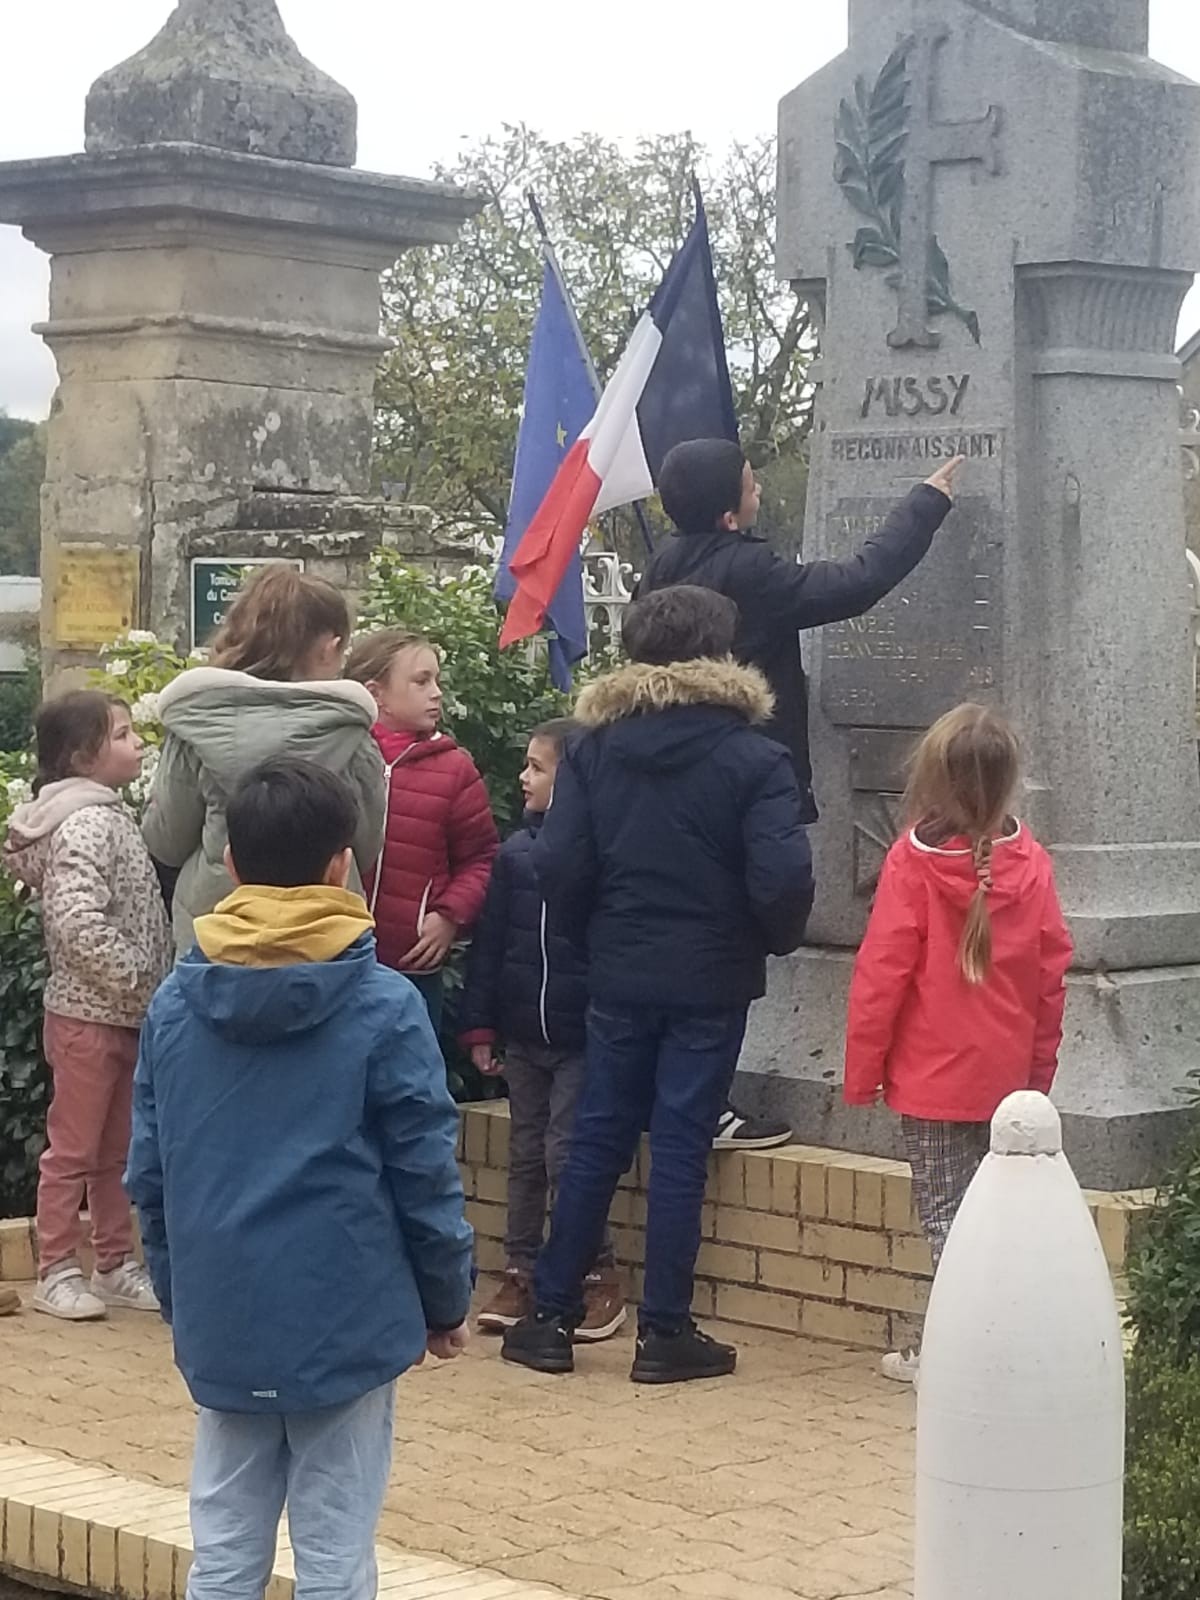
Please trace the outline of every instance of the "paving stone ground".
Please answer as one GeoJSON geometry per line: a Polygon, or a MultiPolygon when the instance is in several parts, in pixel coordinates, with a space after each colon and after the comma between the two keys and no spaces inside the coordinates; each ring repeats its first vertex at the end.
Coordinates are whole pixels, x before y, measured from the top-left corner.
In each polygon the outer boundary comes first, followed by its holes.
{"type": "MultiPolygon", "coordinates": [[[[655,1390],[630,1385],[631,1335],[580,1353],[573,1378],[543,1378],[503,1364],[495,1342],[476,1338],[467,1357],[448,1366],[422,1368],[400,1384],[394,1469],[379,1536],[388,1543],[565,1591],[584,1600],[905,1600],[911,1592],[912,1396],[876,1377],[875,1356],[781,1335],[713,1326],[740,1346],[736,1379],[655,1390]]],[[[72,1326],[27,1311],[0,1323],[0,1439],[111,1468],[132,1478],[183,1488],[188,1478],[192,1407],[172,1365],[168,1331],[144,1314],[119,1313],[108,1324],[72,1326]]]]}

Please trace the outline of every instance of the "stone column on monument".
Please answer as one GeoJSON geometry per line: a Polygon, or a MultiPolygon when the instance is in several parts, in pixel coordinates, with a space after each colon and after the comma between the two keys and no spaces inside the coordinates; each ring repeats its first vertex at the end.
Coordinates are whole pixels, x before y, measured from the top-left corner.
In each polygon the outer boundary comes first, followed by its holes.
{"type": "Polygon", "coordinates": [[[781,103],[779,271],[824,306],[805,556],[849,554],[904,491],[952,453],[965,454],[958,504],[925,564],[873,613],[809,638],[813,755],[822,820],[814,830],[819,886],[812,949],[778,969],[746,1048],[759,1106],[787,1110],[807,1141],[893,1149],[891,1120],[841,1111],[839,1090],[846,979],[883,855],[895,834],[905,758],[920,731],[958,700],[983,697],[1004,707],[1021,729],[1029,758],[1025,815],[1053,851],[1078,950],[1058,1090],[1071,1156],[1086,1183],[1120,1186],[1147,1180],[1169,1141],[1200,1035],[1200,788],[1192,707],[1174,327],[1200,253],[1200,199],[1190,176],[1200,149],[1200,88],[1147,58],[1147,0],[851,0],[849,49],[781,103]]]}
{"type": "Polygon", "coordinates": [[[481,200],[451,186],[354,170],[357,111],[351,95],[305,60],[286,32],[274,0],[182,0],[147,48],[99,78],[87,99],[86,154],[0,164],[0,222],[16,222],[51,258],[50,315],[38,329],[55,353],[60,382],[51,413],[43,506],[43,651],[51,675],[93,660],[94,647],[125,622],[189,643],[191,555],[249,555],[269,529],[268,550],[321,557],[320,530],[334,527],[340,552],[376,541],[387,512],[353,505],[369,492],[375,367],[387,344],[380,331],[379,274],[412,245],[450,241],[481,200]],[[284,495],[301,511],[291,540],[271,499],[284,495]]]}

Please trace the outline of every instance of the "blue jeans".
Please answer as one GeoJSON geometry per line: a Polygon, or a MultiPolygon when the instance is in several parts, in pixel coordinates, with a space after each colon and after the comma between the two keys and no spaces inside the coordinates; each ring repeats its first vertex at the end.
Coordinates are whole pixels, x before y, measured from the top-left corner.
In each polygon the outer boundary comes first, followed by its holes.
{"type": "Polygon", "coordinates": [[[747,1008],[689,1011],[652,1007],[593,1004],[588,1011],[585,1082],[576,1113],[570,1153],[555,1205],[549,1239],[536,1267],[535,1291],[538,1310],[577,1318],[582,1312],[582,1282],[599,1249],[617,1181],[632,1163],[642,1131],[649,1130],[651,1154],[645,1269],[645,1292],[639,1318],[641,1328],[674,1333],[689,1322],[709,1150],[733,1077],[746,1026],[747,1008]]]}
{"type": "Polygon", "coordinates": [[[405,973],[424,1000],[435,1034],[440,1035],[444,1011],[445,979],[443,969],[428,973],[405,973]]]}
{"type": "Polygon", "coordinates": [[[262,1600],[274,1566],[279,1520],[286,1502],[295,1566],[295,1600],[375,1600],[378,1580],[373,1542],[391,1466],[395,1384],[385,1385],[348,1404],[305,1413],[233,1413],[199,1410],[191,1484],[191,1522],[195,1554],[187,1585],[186,1600],[262,1600]]]}

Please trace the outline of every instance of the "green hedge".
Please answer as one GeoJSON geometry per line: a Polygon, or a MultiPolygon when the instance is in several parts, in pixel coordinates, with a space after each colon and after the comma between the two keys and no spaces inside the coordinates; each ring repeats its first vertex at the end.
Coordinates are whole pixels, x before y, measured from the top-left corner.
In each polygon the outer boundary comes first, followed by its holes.
{"type": "Polygon", "coordinates": [[[38,1160],[44,1141],[44,1121],[49,1098],[49,1075],[41,1049],[42,995],[47,969],[37,904],[22,898],[5,882],[0,888],[0,1218],[33,1214],[38,1160]]]}
{"type": "Polygon", "coordinates": [[[1135,1341],[1128,1365],[1127,1459],[1124,1600],[1195,1600],[1200,1594],[1200,1134],[1194,1128],[1160,1194],[1160,1203],[1137,1232],[1131,1264],[1129,1314],[1135,1341]]]}
{"type": "Polygon", "coordinates": [[[34,658],[22,674],[0,676],[0,752],[20,752],[29,749],[33,736],[33,721],[41,695],[41,674],[34,658]]]}
{"type": "Polygon", "coordinates": [[[1200,1355],[1184,1356],[1154,1340],[1140,1341],[1130,1362],[1128,1398],[1124,1600],[1195,1600],[1200,1594],[1200,1355]]]}

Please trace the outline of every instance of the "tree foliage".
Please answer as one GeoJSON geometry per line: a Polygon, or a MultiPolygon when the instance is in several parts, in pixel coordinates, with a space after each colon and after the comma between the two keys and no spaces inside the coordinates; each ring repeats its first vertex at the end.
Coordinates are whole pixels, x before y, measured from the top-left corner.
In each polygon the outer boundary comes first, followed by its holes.
{"type": "Polygon", "coordinates": [[[643,140],[627,151],[593,134],[554,144],[522,125],[469,147],[436,176],[478,190],[488,202],[453,245],[410,250],[384,280],[385,324],[398,345],[382,366],[378,389],[378,472],[398,496],[432,508],[438,521],[496,533],[504,523],[527,355],[542,279],[541,246],[524,197],[531,188],[538,196],[600,378],[610,375],[630,332],[693,221],[692,176],[698,173],[707,209],[731,371],[744,448],[769,485],[776,462],[793,503],[810,413],[806,369],[811,340],[807,308],[774,278],[775,156],[773,139],[735,145],[716,162],[687,133],[643,140]]]}
{"type": "Polygon", "coordinates": [[[37,575],[40,562],[40,491],[45,472],[45,451],[44,426],[0,414],[0,574],[37,575]]]}

